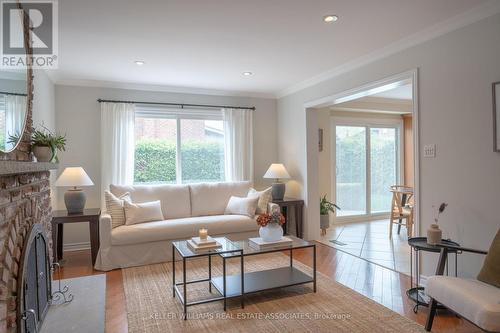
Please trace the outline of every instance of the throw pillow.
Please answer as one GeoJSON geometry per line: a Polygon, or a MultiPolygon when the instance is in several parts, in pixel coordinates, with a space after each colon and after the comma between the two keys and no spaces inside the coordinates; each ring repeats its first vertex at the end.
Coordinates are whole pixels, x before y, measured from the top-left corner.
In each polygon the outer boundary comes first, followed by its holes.
{"type": "Polygon", "coordinates": [[[270,201],[271,203],[272,197],[272,188],[270,187],[262,191],[258,191],[252,188],[249,191],[247,196],[250,197],[257,197],[259,198],[257,207],[256,214],[263,214],[267,213],[267,208],[270,201]]]}
{"type": "Polygon", "coordinates": [[[124,201],[124,207],[126,220],[124,224],[129,225],[153,221],[158,221],[163,220],[163,216],[161,208],[161,200],[156,201],[141,203],[132,203],[128,201],[124,201]]]}
{"type": "Polygon", "coordinates": [[[130,201],[130,194],[127,192],[118,197],[108,191],[104,191],[105,199],[105,203],[107,212],[111,216],[112,228],[115,228],[125,224],[125,215],[123,205],[124,207],[124,201],[130,201]]]}
{"type": "Polygon", "coordinates": [[[225,210],[226,215],[232,214],[239,215],[244,215],[253,218],[255,215],[256,210],[259,198],[257,197],[239,197],[231,196],[225,210]]]}
{"type": "Polygon", "coordinates": [[[478,280],[497,287],[500,288],[500,233],[500,229],[499,229],[491,245],[484,261],[483,266],[477,278],[478,280]]]}

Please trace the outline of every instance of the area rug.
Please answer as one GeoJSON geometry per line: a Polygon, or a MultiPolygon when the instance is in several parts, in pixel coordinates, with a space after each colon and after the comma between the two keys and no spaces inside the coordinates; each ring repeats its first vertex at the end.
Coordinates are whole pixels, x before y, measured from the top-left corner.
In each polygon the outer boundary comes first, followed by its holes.
{"type": "MultiPolygon", "coordinates": [[[[319,273],[317,277],[317,293],[312,293],[312,284],[308,284],[253,294],[246,297],[245,309],[241,309],[239,299],[236,298],[228,302],[228,309],[224,313],[222,301],[188,307],[188,320],[183,320],[183,308],[178,299],[172,297],[172,280],[171,263],[123,269],[123,274],[129,333],[174,332],[314,332],[425,332],[422,326],[404,317],[319,273]]],[[[289,257],[279,253],[274,253],[249,257],[245,257],[245,271],[263,270],[289,265],[289,257]]],[[[208,277],[207,258],[188,261],[188,280],[208,277]]],[[[207,282],[188,285],[188,302],[210,296],[207,282]]],[[[228,274],[236,274],[239,268],[239,259],[233,259],[228,262],[228,274]]],[[[221,275],[221,260],[213,260],[212,274],[221,275]]],[[[294,266],[310,274],[311,268],[295,261],[294,266]]],[[[182,278],[181,261],[176,266],[177,281],[182,278]]]]}
{"type": "MultiPolygon", "coordinates": [[[[97,275],[61,280],[61,286],[68,285],[68,294],[73,294],[73,301],[67,304],[55,305],[50,306],[41,328],[40,333],[104,333],[105,327],[106,280],[106,274],[97,275]]],[[[53,290],[56,290],[58,281],[53,281],[53,290]]]]}

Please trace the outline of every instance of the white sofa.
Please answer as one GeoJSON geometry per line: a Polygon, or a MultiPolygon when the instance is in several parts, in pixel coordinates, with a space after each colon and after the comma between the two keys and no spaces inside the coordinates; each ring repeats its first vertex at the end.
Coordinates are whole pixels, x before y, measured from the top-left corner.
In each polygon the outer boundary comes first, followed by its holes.
{"type": "Polygon", "coordinates": [[[95,265],[96,269],[105,271],[120,268],[171,261],[172,257],[172,241],[186,239],[196,235],[201,227],[206,227],[211,236],[225,236],[233,240],[240,240],[257,236],[259,227],[254,219],[240,215],[223,215],[230,196],[246,197],[251,186],[251,182],[226,182],[224,183],[205,183],[185,185],[129,186],[110,185],[110,191],[117,197],[129,191],[132,202],[144,202],[160,200],[164,220],[137,224],[120,226],[113,229],[110,214],[102,213],[100,220],[100,247],[95,265]]]}

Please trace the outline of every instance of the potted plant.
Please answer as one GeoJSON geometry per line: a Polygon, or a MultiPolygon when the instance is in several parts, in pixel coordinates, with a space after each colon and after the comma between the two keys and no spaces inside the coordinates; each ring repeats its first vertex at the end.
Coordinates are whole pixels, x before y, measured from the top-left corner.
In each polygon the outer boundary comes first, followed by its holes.
{"type": "Polygon", "coordinates": [[[263,241],[268,242],[275,242],[281,240],[283,234],[283,230],[281,226],[285,223],[285,218],[279,211],[275,211],[270,214],[267,213],[259,215],[256,221],[259,226],[260,224],[259,234],[263,241]]]}
{"type": "Polygon", "coordinates": [[[51,162],[56,163],[58,162],[57,151],[64,151],[66,143],[66,136],[55,133],[51,131],[42,125],[42,129],[34,128],[31,137],[31,149],[35,156],[39,162],[51,162]]]}
{"type": "Polygon", "coordinates": [[[337,204],[331,202],[326,198],[326,194],[321,198],[320,203],[320,221],[321,235],[326,235],[326,229],[330,228],[329,227],[329,214],[330,212],[335,213],[335,209],[339,209],[340,211],[340,207],[336,205],[337,204]]]}

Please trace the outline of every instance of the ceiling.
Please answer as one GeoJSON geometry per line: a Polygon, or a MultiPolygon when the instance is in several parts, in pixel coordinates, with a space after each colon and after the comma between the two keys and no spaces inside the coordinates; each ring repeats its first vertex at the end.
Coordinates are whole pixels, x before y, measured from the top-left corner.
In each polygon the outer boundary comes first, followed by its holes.
{"type": "Polygon", "coordinates": [[[80,83],[95,84],[106,82],[109,86],[114,82],[161,87],[201,88],[239,94],[274,96],[297,84],[343,65],[348,62],[407,38],[480,6],[489,4],[487,0],[254,0],[180,0],[134,1],[112,0],[59,0],[59,69],[50,71],[49,75],[57,83],[76,84],[80,83]],[[323,23],[322,16],[336,13],[341,19],[331,24],[323,23]],[[146,65],[136,66],[135,60],[144,60],[146,65]],[[253,76],[242,76],[245,71],[253,72],[253,76]]]}
{"type": "Polygon", "coordinates": [[[412,84],[405,84],[407,85],[400,86],[396,88],[382,92],[372,95],[374,97],[385,98],[401,100],[411,100],[412,98],[412,84]]]}

